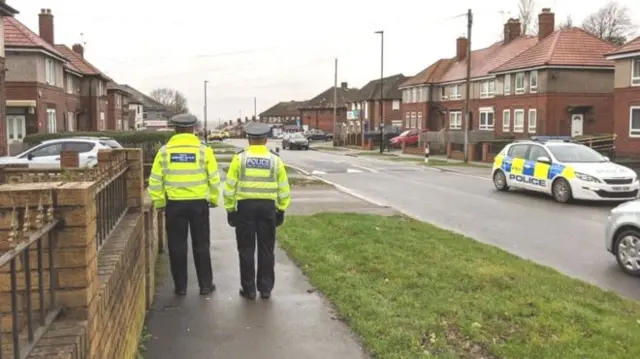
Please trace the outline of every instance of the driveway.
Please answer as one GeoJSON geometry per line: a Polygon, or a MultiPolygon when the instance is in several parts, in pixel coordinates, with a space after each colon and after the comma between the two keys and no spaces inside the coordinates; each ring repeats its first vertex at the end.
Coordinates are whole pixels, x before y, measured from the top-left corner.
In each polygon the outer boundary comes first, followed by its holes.
{"type": "Polygon", "coordinates": [[[280,151],[285,162],[305,169],[377,202],[395,207],[419,219],[462,233],[480,241],[500,247],[517,255],[554,268],[561,272],[635,299],[640,299],[640,286],[637,279],[627,276],[619,270],[614,258],[604,248],[604,233],[607,214],[614,204],[583,204],[561,205],[544,196],[518,192],[499,193],[495,189],[484,168],[472,169],[478,173],[457,173],[432,169],[408,163],[396,162],[311,151],[280,151]]]}

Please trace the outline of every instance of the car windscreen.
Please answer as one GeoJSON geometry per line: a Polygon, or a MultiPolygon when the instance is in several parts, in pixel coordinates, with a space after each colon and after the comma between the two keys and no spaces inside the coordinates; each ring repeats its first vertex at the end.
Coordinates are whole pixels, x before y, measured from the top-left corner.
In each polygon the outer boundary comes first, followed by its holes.
{"type": "Polygon", "coordinates": [[[548,149],[558,161],[572,163],[589,163],[606,162],[606,159],[600,154],[594,150],[583,145],[560,145],[556,146],[550,145],[548,149]]]}
{"type": "Polygon", "coordinates": [[[404,137],[408,136],[411,132],[412,131],[408,130],[403,132],[398,136],[404,137]]]}
{"type": "Polygon", "coordinates": [[[106,140],[100,140],[100,143],[105,146],[107,146],[114,149],[118,149],[123,148],[117,141],[110,139],[106,140]]]}

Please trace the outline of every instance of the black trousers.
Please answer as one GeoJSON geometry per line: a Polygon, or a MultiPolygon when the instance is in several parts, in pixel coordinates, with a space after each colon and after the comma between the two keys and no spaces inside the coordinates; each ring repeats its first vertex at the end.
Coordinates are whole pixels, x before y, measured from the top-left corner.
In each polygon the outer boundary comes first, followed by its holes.
{"type": "Polygon", "coordinates": [[[256,292],[256,288],[263,293],[270,293],[273,288],[275,279],[274,268],[275,264],[274,253],[276,226],[276,208],[274,200],[240,200],[237,206],[237,222],[235,227],[240,266],[241,287],[246,292],[256,292]],[[258,269],[257,267],[257,279],[255,269],[254,256],[257,242],[258,269]]]}
{"type": "Polygon", "coordinates": [[[200,288],[210,288],[213,284],[213,280],[210,250],[210,238],[209,205],[206,200],[169,200],[165,212],[165,218],[170,264],[172,275],[176,289],[186,289],[188,278],[187,272],[188,248],[188,233],[190,229],[194,262],[200,288]]]}

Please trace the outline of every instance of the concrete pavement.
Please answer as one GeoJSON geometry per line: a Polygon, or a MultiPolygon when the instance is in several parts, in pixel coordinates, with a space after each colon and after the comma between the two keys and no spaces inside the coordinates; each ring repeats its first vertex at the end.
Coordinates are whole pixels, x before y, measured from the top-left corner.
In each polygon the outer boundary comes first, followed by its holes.
{"type": "MultiPolygon", "coordinates": [[[[238,296],[239,282],[238,259],[233,229],[227,225],[224,210],[216,209],[211,212],[212,235],[211,250],[217,291],[210,296],[199,296],[191,254],[189,256],[189,277],[190,283],[187,296],[180,298],[174,297],[172,279],[168,279],[158,291],[152,308],[147,317],[147,327],[151,337],[145,357],[151,359],[174,359],[178,358],[203,359],[259,358],[264,359],[323,359],[327,358],[344,359],[368,358],[357,339],[345,324],[336,319],[325,299],[312,288],[303,274],[280,248],[276,250],[276,283],[272,298],[268,300],[246,301],[238,296]]],[[[390,214],[391,210],[380,208],[329,188],[294,190],[289,214],[309,214],[326,210],[366,212],[390,214]]]]}
{"type": "Polygon", "coordinates": [[[558,204],[546,196],[521,192],[500,193],[495,190],[490,178],[483,175],[485,168],[472,169],[478,173],[449,172],[408,163],[379,160],[374,158],[352,157],[315,151],[283,151],[281,156],[286,162],[300,167],[310,172],[329,163],[344,170],[318,175],[377,202],[392,206],[414,217],[467,235],[477,240],[500,247],[517,255],[554,268],[561,272],[597,285],[633,299],[640,299],[640,287],[637,279],[627,276],[618,268],[614,257],[604,249],[604,235],[606,219],[609,211],[615,204],[597,204],[583,203],[567,205],[558,204]],[[357,166],[376,170],[357,173],[347,173],[346,168],[357,166]]]}

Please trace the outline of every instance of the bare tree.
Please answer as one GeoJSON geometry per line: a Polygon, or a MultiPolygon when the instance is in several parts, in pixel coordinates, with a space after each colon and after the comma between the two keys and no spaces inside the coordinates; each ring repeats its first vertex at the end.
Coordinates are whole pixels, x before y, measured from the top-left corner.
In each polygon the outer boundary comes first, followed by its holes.
{"type": "Polygon", "coordinates": [[[168,88],[157,88],[150,92],[149,96],[167,108],[170,116],[178,114],[189,113],[186,97],[179,91],[174,89],[168,88]]]}
{"type": "Polygon", "coordinates": [[[584,30],[592,35],[616,45],[620,45],[626,42],[627,38],[633,35],[637,27],[632,21],[629,8],[615,1],[611,1],[597,11],[586,18],[581,26],[584,30]]]}
{"type": "Polygon", "coordinates": [[[570,28],[574,26],[573,23],[571,16],[572,15],[568,15],[564,21],[557,25],[557,29],[566,29],[570,28]]]}
{"type": "Polygon", "coordinates": [[[535,9],[536,5],[535,0],[518,0],[519,18],[521,25],[521,31],[522,35],[528,35],[533,34],[537,31],[536,27],[538,22],[534,21],[535,13],[535,9]]]}

